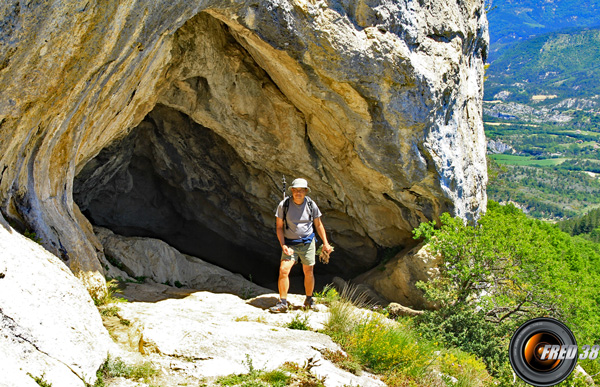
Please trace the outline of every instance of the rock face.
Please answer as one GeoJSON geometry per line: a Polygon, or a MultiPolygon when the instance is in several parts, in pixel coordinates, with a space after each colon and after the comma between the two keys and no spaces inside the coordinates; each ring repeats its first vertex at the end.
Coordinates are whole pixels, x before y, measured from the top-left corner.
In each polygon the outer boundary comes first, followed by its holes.
{"type": "MultiPolygon", "coordinates": [[[[73,199],[74,178],[79,174],[76,200],[92,220],[155,237],[163,236],[160,224],[164,218],[167,239],[174,218],[182,215],[182,229],[198,229],[217,245],[205,258],[223,262],[220,251],[231,248],[237,255],[243,248],[254,261],[265,246],[275,244],[272,213],[280,195],[278,184],[283,176],[308,178],[342,263],[347,276],[375,265],[377,248],[412,244],[410,230],[421,221],[435,219],[445,210],[466,218],[476,218],[486,207],[485,141],[481,116],[483,68],[487,50],[487,24],[482,0],[424,2],[381,0],[330,1],[274,0],[247,2],[232,0],[119,1],[107,5],[75,0],[28,4],[7,0],[0,7],[0,211],[19,228],[35,230],[46,248],[61,258],[93,292],[104,290],[100,259],[102,248],[73,199]],[[134,197],[138,206],[129,206],[134,197]]],[[[186,241],[197,234],[181,232],[172,238],[186,241]]]]}
{"type": "Polygon", "coordinates": [[[86,289],[59,259],[6,225],[0,225],[0,245],[2,249],[0,256],[0,365],[0,386],[37,386],[32,377],[41,377],[53,386],[84,387],[86,383],[93,384],[96,379],[96,371],[105,360],[112,342],[86,289]]]}
{"type": "Polygon", "coordinates": [[[422,244],[417,246],[409,251],[402,251],[388,262],[365,273],[359,276],[355,280],[356,283],[368,285],[388,300],[398,303],[403,306],[418,309],[423,309],[431,307],[430,303],[425,299],[423,291],[416,287],[416,283],[420,281],[426,281],[435,276],[438,271],[439,257],[432,255],[427,246],[422,244]]]}
{"type": "Polygon", "coordinates": [[[489,153],[496,154],[509,153],[515,153],[516,151],[513,147],[509,145],[504,143],[500,140],[495,141],[490,139],[487,144],[487,148],[489,153]]]}
{"type": "Polygon", "coordinates": [[[552,107],[542,107],[536,108],[526,105],[514,102],[510,102],[506,103],[486,103],[484,110],[486,114],[490,116],[507,120],[520,119],[536,123],[565,123],[570,121],[573,117],[568,114],[568,112],[563,112],[556,110],[552,107]]]}
{"type": "Polygon", "coordinates": [[[137,237],[125,237],[117,235],[106,229],[96,228],[96,234],[103,245],[106,257],[117,262],[130,277],[149,279],[159,283],[176,284],[190,288],[220,293],[224,292],[234,294],[246,298],[272,292],[271,290],[261,287],[247,280],[238,274],[234,274],[220,267],[207,263],[200,259],[195,257],[184,255],[164,242],[156,239],[137,237]]]}

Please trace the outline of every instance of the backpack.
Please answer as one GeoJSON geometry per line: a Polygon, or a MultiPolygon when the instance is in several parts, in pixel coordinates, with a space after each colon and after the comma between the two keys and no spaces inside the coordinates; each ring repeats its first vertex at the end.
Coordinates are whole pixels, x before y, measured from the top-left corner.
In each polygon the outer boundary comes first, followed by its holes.
{"type": "MultiPolygon", "coordinates": [[[[289,207],[290,201],[290,197],[287,197],[284,202],[283,205],[283,218],[285,225],[286,229],[290,229],[289,228],[287,221],[287,214],[289,207]]],[[[313,222],[313,202],[311,198],[307,196],[306,196],[308,208],[309,208],[309,220],[313,222]]]]}

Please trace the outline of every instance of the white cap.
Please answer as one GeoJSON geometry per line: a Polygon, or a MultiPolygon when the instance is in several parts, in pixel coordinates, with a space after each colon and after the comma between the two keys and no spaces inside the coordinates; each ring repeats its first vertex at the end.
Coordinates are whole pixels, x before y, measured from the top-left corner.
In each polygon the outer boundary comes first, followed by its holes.
{"type": "Polygon", "coordinates": [[[304,188],[308,189],[309,192],[310,190],[310,188],[308,186],[307,180],[306,180],[302,178],[298,178],[293,181],[291,187],[290,185],[290,189],[295,188],[304,188]]]}

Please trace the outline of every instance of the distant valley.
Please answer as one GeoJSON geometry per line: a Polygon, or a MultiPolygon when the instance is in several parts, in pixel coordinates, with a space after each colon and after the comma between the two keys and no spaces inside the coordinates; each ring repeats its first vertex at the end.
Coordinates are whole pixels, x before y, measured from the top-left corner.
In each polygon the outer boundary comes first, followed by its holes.
{"type": "MultiPolygon", "coordinates": [[[[514,202],[532,217],[555,221],[582,215],[600,206],[600,28],[580,28],[566,31],[546,33],[511,44],[510,48],[498,50],[486,73],[484,117],[490,168],[489,198],[501,202],[514,202]]],[[[492,32],[494,23],[494,10],[489,16],[492,32]]]]}

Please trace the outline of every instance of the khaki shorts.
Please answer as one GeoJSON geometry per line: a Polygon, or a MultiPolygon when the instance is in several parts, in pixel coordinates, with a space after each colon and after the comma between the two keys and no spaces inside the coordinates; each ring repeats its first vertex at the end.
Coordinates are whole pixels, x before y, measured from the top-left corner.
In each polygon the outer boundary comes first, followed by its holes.
{"type": "Polygon", "coordinates": [[[294,253],[290,256],[282,252],[281,260],[293,260],[296,262],[300,261],[304,265],[311,266],[315,265],[315,252],[316,254],[315,240],[313,239],[312,243],[306,244],[289,245],[289,247],[293,249],[294,253]]]}

